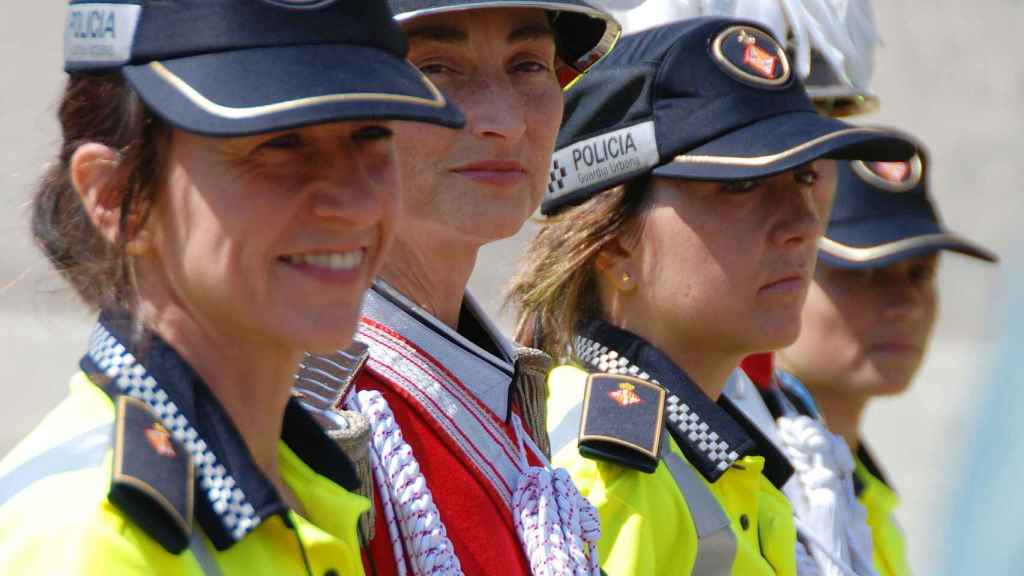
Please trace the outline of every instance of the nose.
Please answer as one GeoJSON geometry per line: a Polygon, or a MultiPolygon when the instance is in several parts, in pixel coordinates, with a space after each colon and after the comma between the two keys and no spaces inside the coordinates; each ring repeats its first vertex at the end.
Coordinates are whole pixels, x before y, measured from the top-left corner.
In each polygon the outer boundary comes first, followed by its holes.
{"type": "Polygon", "coordinates": [[[792,176],[784,175],[773,179],[773,201],[778,224],[772,229],[771,239],[774,244],[785,247],[799,247],[815,242],[823,234],[825,221],[827,217],[819,202],[819,197],[814,188],[806,186],[794,186],[792,176]]]}
{"type": "Polygon", "coordinates": [[[914,282],[908,278],[895,279],[890,276],[883,289],[883,317],[888,320],[899,321],[911,321],[920,319],[924,316],[926,309],[925,302],[927,298],[924,291],[928,288],[914,282]]]}
{"type": "Polygon", "coordinates": [[[487,73],[482,71],[478,73],[472,86],[465,93],[467,97],[460,99],[460,104],[465,114],[467,123],[466,128],[476,137],[488,139],[498,139],[514,142],[522,138],[526,130],[527,103],[509,80],[506,74],[487,73]]]}

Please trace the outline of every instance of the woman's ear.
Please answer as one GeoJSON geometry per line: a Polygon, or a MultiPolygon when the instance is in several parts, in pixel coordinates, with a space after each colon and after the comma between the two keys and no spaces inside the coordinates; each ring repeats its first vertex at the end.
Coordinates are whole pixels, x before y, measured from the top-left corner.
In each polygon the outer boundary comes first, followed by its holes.
{"type": "Polygon", "coordinates": [[[117,151],[102,144],[90,142],[79,146],[72,155],[69,168],[71,182],[80,198],[84,209],[94,226],[109,243],[116,244],[119,239],[120,227],[121,195],[117,187],[117,174],[120,160],[117,151]]]}
{"type": "Polygon", "coordinates": [[[633,251],[623,245],[619,238],[615,238],[607,243],[598,254],[595,261],[595,266],[597,273],[605,278],[606,282],[620,292],[628,292],[634,290],[637,284],[633,255],[633,251]]]}
{"type": "Polygon", "coordinates": [[[81,200],[84,210],[99,233],[113,246],[124,240],[126,253],[131,256],[142,256],[152,248],[152,239],[148,231],[139,226],[139,222],[129,221],[127,228],[132,237],[125,239],[121,237],[121,228],[122,192],[118,176],[120,165],[120,157],[117,151],[107,146],[93,142],[81,145],[73,154],[69,166],[71,181],[81,200]]]}

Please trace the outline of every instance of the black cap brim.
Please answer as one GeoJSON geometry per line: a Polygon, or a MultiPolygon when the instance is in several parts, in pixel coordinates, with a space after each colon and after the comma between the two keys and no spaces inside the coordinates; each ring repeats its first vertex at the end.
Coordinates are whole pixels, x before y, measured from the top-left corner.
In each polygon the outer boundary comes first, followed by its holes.
{"type": "Polygon", "coordinates": [[[896,161],[909,159],[915,152],[914,145],[905,137],[893,131],[876,128],[854,127],[841,121],[812,112],[792,112],[769,117],[729,132],[681,155],[670,161],[655,168],[651,173],[656,176],[705,180],[733,180],[766,177],[799,167],[819,158],[882,161],[896,161]]]}
{"type": "Polygon", "coordinates": [[[988,262],[998,262],[998,255],[961,236],[944,229],[932,219],[899,219],[877,219],[848,222],[830,226],[825,236],[819,243],[819,262],[828,266],[850,269],[860,269],[882,267],[916,256],[943,250],[953,251],[988,262]]]}
{"type": "Polygon", "coordinates": [[[401,120],[430,123],[453,128],[463,127],[464,119],[460,111],[450,102],[417,70],[405,60],[380,49],[357,45],[322,44],[256,48],[207,54],[123,67],[125,78],[154,112],[170,124],[185,131],[220,137],[249,135],[329,122],[369,120],[401,120]]]}

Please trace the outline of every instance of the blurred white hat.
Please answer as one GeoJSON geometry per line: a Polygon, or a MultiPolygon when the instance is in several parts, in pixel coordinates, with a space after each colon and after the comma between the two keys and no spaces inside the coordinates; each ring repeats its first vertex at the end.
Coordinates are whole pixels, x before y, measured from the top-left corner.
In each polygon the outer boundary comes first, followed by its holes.
{"type": "Polygon", "coordinates": [[[879,41],[869,0],[597,0],[618,18],[626,34],[674,21],[701,16],[726,16],[756,21],[768,27],[778,39],[785,41],[795,63],[795,69],[803,80],[809,94],[821,111],[832,116],[844,116],[873,111],[879,102],[869,87],[874,65],[874,50],[879,41]]]}

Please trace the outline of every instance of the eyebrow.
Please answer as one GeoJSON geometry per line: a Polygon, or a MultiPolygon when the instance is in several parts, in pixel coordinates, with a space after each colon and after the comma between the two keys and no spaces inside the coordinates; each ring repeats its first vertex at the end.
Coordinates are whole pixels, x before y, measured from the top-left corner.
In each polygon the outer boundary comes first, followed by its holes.
{"type": "Polygon", "coordinates": [[[545,39],[554,39],[554,32],[550,27],[544,24],[535,23],[525,25],[514,30],[508,35],[508,42],[513,43],[522,42],[545,39]]]}
{"type": "MultiPolygon", "coordinates": [[[[467,31],[457,28],[443,25],[421,26],[410,30],[406,33],[409,41],[418,40],[448,44],[461,44],[468,43],[469,37],[467,31]]],[[[536,23],[522,26],[510,32],[506,41],[511,44],[549,38],[554,39],[554,31],[545,24],[536,23]]]]}

